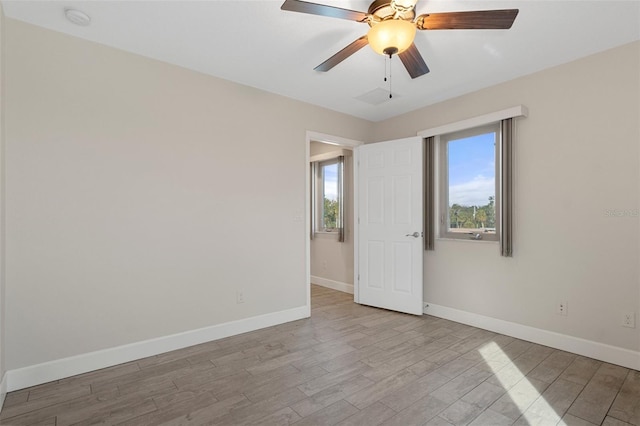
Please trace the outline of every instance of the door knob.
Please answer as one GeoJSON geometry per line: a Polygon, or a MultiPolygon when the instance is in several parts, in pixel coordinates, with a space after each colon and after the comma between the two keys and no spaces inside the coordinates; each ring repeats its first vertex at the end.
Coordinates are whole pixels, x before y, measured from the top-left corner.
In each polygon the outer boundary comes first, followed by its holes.
{"type": "Polygon", "coordinates": [[[419,232],[415,231],[417,232],[415,232],[411,234],[407,234],[404,236],[411,236],[415,238],[418,238],[420,236],[419,232]]]}

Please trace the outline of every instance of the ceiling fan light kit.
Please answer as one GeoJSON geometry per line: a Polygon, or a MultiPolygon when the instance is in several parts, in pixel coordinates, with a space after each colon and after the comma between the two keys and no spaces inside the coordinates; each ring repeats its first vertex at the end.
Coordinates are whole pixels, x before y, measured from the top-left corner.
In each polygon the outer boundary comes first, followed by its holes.
{"type": "Polygon", "coordinates": [[[369,30],[367,37],[369,45],[376,53],[383,55],[391,56],[394,54],[399,54],[405,51],[410,47],[414,40],[417,28],[413,23],[405,20],[390,19],[374,24],[369,30]]]}
{"type": "Polygon", "coordinates": [[[328,71],[368,44],[377,53],[391,57],[397,53],[412,79],[428,73],[429,69],[414,43],[416,30],[478,29],[482,30],[493,29],[510,29],[518,13],[518,9],[452,12],[416,15],[414,10],[417,0],[373,0],[367,13],[297,0],[285,0],[281,7],[282,10],[311,14],[349,20],[368,24],[370,28],[366,36],[362,36],[316,67],[315,70],[323,72],[328,71]]]}

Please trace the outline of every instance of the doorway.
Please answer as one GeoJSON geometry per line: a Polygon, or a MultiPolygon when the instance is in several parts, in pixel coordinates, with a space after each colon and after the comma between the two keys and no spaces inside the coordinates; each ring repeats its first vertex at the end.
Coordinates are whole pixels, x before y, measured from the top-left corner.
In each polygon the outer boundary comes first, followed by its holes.
{"type": "Polygon", "coordinates": [[[354,159],[353,150],[364,142],[313,132],[307,132],[307,182],[306,186],[307,248],[307,304],[310,310],[310,283],[353,294],[354,290],[354,246],[355,214],[354,159]],[[338,198],[341,198],[342,215],[338,215],[338,198]],[[337,160],[342,157],[342,166],[337,160]],[[336,173],[341,170],[341,177],[336,173]]]}

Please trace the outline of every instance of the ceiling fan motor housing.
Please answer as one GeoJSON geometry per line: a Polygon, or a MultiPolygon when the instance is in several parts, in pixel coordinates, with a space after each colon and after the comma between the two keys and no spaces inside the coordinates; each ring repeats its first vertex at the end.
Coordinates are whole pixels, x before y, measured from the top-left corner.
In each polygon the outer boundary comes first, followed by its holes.
{"type": "MultiPolygon", "coordinates": [[[[399,12],[391,6],[391,0],[376,0],[371,3],[368,10],[368,13],[376,18],[375,21],[381,21],[392,18],[398,13],[398,17],[403,20],[412,21],[415,17],[415,10],[411,9],[410,11],[403,12],[399,12]]],[[[370,26],[376,24],[369,21],[370,26]]]]}

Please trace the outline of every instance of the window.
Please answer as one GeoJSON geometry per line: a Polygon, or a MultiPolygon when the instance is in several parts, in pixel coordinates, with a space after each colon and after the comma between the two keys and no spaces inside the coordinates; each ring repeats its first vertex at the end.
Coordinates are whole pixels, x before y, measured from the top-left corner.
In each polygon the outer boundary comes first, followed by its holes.
{"type": "Polygon", "coordinates": [[[500,122],[488,125],[451,133],[440,136],[441,169],[440,236],[446,238],[498,241],[499,218],[500,212],[498,205],[499,183],[497,178],[500,174],[498,148],[500,144],[500,122]]]}
{"type": "Polygon", "coordinates": [[[311,238],[317,233],[336,233],[340,242],[344,242],[344,196],[343,181],[345,157],[341,152],[340,154],[334,153],[329,153],[316,156],[320,158],[312,162],[312,174],[313,178],[312,193],[312,231],[311,238]]]}
{"type": "Polygon", "coordinates": [[[341,196],[340,185],[342,178],[338,159],[318,163],[318,196],[317,205],[318,209],[317,216],[318,220],[317,229],[322,232],[336,232],[340,227],[340,208],[342,203],[341,196]]]}
{"type": "MultiPolygon", "coordinates": [[[[421,131],[417,134],[425,138],[425,250],[435,250],[434,238],[436,231],[441,237],[461,239],[465,238],[498,240],[500,256],[513,258],[514,248],[514,165],[513,158],[514,154],[515,122],[517,117],[526,117],[528,113],[526,106],[520,105],[503,110],[421,131]],[[486,165],[491,157],[491,142],[485,144],[486,151],[481,150],[482,143],[470,147],[479,150],[476,154],[457,150],[458,154],[467,154],[466,161],[464,156],[458,158],[460,167],[456,167],[456,147],[462,146],[465,139],[482,139],[481,135],[493,135],[493,178],[495,182],[494,198],[490,201],[486,192],[479,202],[467,201],[466,207],[475,206],[475,216],[472,221],[456,221],[455,211],[452,207],[454,200],[459,206],[463,206],[463,199],[460,195],[465,192],[483,195],[480,189],[482,180],[476,177],[489,178],[481,171],[486,169],[489,174],[491,168],[481,166],[479,161],[485,151],[486,165]],[[478,207],[489,206],[488,213],[494,212],[493,224],[487,216],[487,223],[478,225],[478,207]],[[462,227],[466,222],[473,227],[470,234],[464,232],[462,227]],[[471,172],[471,179],[462,180],[464,168],[471,172]],[[449,148],[453,150],[449,159],[449,148]],[[472,232],[479,229],[483,232],[472,232]],[[436,227],[439,218],[440,225],[436,227]],[[487,197],[486,204],[483,197],[487,197]]],[[[461,208],[458,212],[458,220],[464,212],[461,208]]],[[[483,209],[480,218],[487,214],[487,210],[483,209]]]]}

